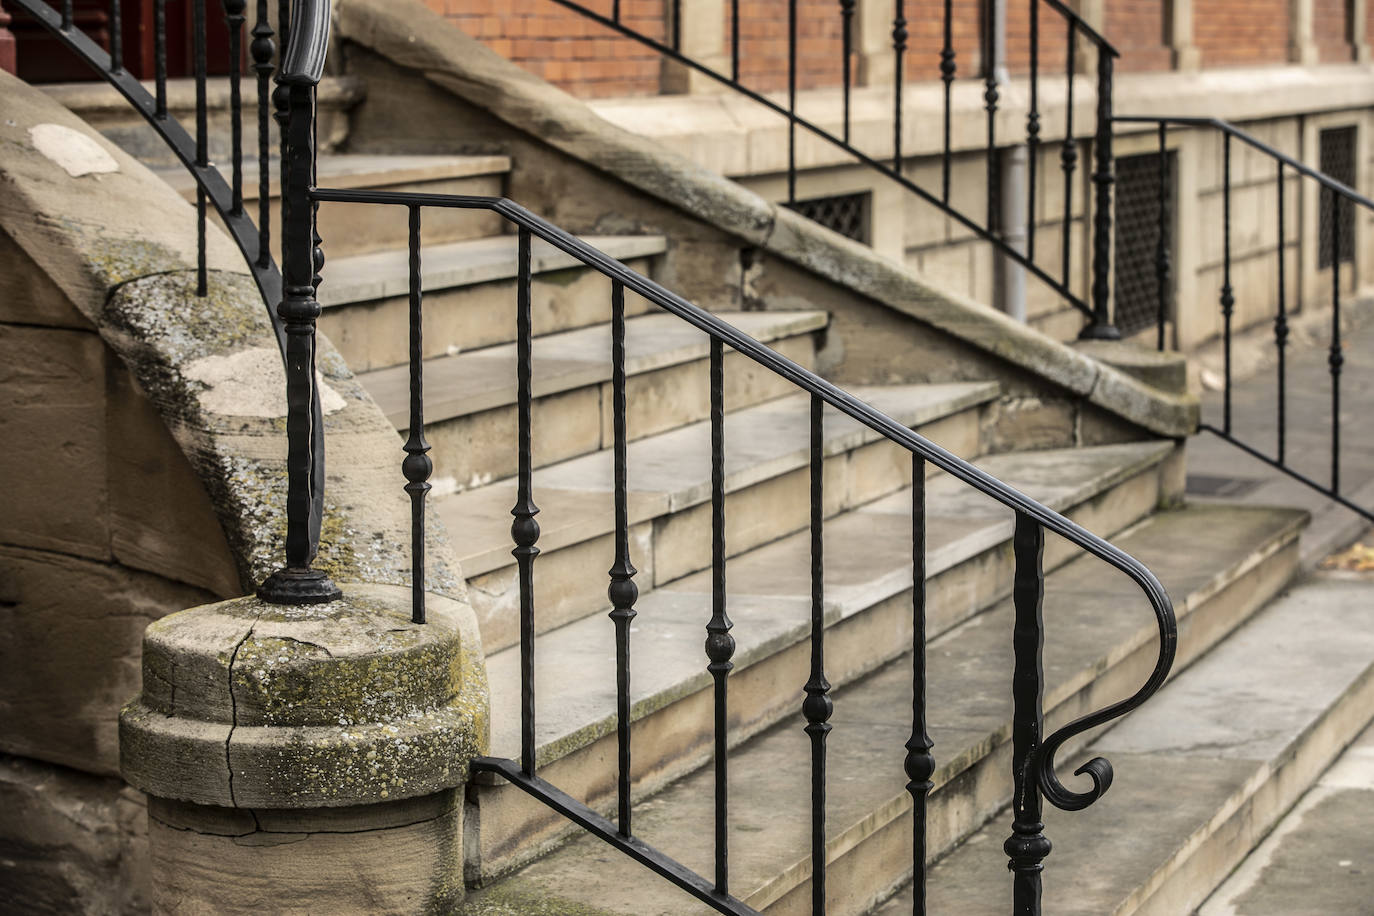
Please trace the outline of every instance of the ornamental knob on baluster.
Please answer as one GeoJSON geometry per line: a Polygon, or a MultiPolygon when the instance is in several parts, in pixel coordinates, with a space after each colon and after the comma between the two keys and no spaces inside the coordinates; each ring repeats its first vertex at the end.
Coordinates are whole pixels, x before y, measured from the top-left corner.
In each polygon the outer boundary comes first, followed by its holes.
{"type": "Polygon", "coordinates": [[[1044,828],[1043,823],[1024,823],[1018,822],[1013,824],[1013,834],[1004,843],[1004,852],[1010,859],[1009,868],[1017,870],[1040,869],[1042,861],[1052,852],[1052,843],[1042,832],[1044,828]]]}
{"type": "Polygon", "coordinates": [[[527,548],[533,546],[539,538],[540,532],[540,525],[532,515],[519,515],[513,520],[511,528],[512,539],[520,548],[527,548]]]}
{"type": "Polygon", "coordinates": [[[714,630],[708,634],[705,643],[705,650],[708,658],[713,665],[719,666],[728,665],[734,653],[736,644],[734,638],[729,632],[722,630],[714,630]]]}
{"type": "Polygon", "coordinates": [[[911,785],[918,786],[931,782],[936,768],[936,764],[928,743],[918,743],[914,744],[909,742],[907,746],[908,751],[904,763],[904,769],[911,785]]]}
{"type": "Polygon", "coordinates": [[[631,566],[628,572],[619,568],[615,568],[610,571],[612,578],[608,588],[608,597],[614,609],[621,610],[632,608],[637,600],[639,591],[635,582],[630,577],[636,572],[631,566]]]}
{"type": "Polygon", "coordinates": [[[803,702],[803,713],[808,722],[814,725],[819,725],[827,722],[833,713],[833,701],[827,693],[830,685],[826,683],[807,685],[806,690],[808,694],[803,702]]]}

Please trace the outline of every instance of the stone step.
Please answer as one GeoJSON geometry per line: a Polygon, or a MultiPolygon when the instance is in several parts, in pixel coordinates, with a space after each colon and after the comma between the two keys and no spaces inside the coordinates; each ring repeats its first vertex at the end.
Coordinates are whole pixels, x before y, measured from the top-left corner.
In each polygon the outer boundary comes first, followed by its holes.
{"type": "MultiPolygon", "coordinates": [[[[606,449],[535,471],[532,492],[540,511],[540,555],[535,563],[536,623],[542,633],[607,607],[605,570],[613,563],[613,455],[606,449]]],[[[710,422],[700,421],[630,443],[627,456],[631,558],[640,571],[635,580],[642,595],[659,585],[705,568],[710,565],[710,422]]],[[[799,393],[728,413],[724,426],[727,547],[733,555],[801,529],[808,520],[809,396],[799,393]]],[[[463,568],[488,655],[518,640],[518,591],[510,531],[516,481],[508,479],[436,500],[435,509],[443,519],[463,568]]],[[[981,416],[999,389],[995,383],[857,387],[853,394],[958,454],[973,457],[981,452],[981,416]]],[[[901,449],[850,419],[829,415],[824,429],[829,496],[826,509],[832,514],[875,499],[909,484],[910,461],[901,449]]]]}
{"type": "MultiPolygon", "coordinates": [[[[683,577],[641,598],[632,634],[632,682],[636,743],[634,774],[638,793],[650,792],[703,762],[710,753],[711,697],[702,643],[712,601],[709,572],[683,577]]],[[[827,676],[835,686],[851,682],[901,654],[910,641],[910,488],[834,517],[826,524],[827,676]]],[[[809,533],[801,532],[734,558],[726,567],[736,648],[732,679],[731,740],[742,740],[795,713],[808,667],[809,606],[809,533]]],[[[599,807],[609,802],[614,789],[615,729],[612,623],[596,615],[542,636],[536,643],[536,684],[557,702],[541,704],[536,733],[544,778],[599,807]]],[[[1177,485],[1177,455],[1171,443],[1150,442],[993,456],[977,462],[982,468],[1106,536],[1150,513],[1177,485]]],[[[928,481],[928,631],[933,637],[971,619],[1006,595],[1010,582],[1010,513],[943,473],[928,481]]],[[[557,835],[562,823],[514,787],[483,784],[475,794],[482,878],[531,856],[557,835]]],[[[494,753],[515,757],[518,753],[519,706],[518,649],[489,655],[494,753]]],[[[1046,554],[1050,569],[1068,559],[1067,543],[1052,538],[1046,554]]]]}
{"type": "MultiPolygon", "coordinates": [[[[317,180],[319,187],[488,196],[502,196],[511,161],[504,156],[332,154],[318,157],[317,180]]],[[[319,206],[317,225],[328,265],[336,265],[341,258],[365,253],[405,248],[408,243],[408,215],[405,207],[326,202],[319,206]]],[[[422,217],[422,238],[426,248],[434,244],[499,235],[505,230],[504,221],[493,212],[482,210],[426,209],[422,217]]],[[[271,163],[270,188],[270,241],[274,257],[280,258],[280,183],[279,162],[271,163]]],[[[246,209],[256,223],[259,217],[259,170],[255,154],[244,162],[244,196],[246,209]]],[[[195,184],[189,173],[181,167],[164,167],[156,170],[189,201],[195,201],[195,184]]],[[[231,181],[231,164],[227,159],[216,162],[227,182],[231,181]]]]}
{"type": "MultiPolygon", "coordinates": [[[[424,292],[423,352],[426,359],[515,340],[517,236],[494,234],[484,238],[436,244],[427,239],[422,251],[422,288],[424,292]]],[[[318,295],[324,310],[319,324],[355,372],[401,365],[408,359],[409,269],[407,249],[401,248],[349,257],[330,257],[318,295]]],[[[611,280],[550,245],[536,239],[532,246],[532,326],[537,336],[603,323],[610,318],[611,280]]],[[[583,240],[642,274],[652,275],[652,259],[667,248],[662,236],[587,236],[583,240]]],[[[626,314],[631,317],[652,309],[639,295],[626,292],[626,314]]]]}
{"type": "MultiPolygon", "coordinates": [[[[1374,897],[1374,869],[1370,868],[1371,855],[1369,823],[1374,823],[1374,726],[1368,726],[1271,832],[1197,911],[1200,916],[1288,916],[1295,913],[1354,914],[1368,910],[1374,897]]],[[[1374,584],[1374,577],[1364,576],[1365,589],[1374,584]]]]}
{"type": "MultiPolygon", "coordinates": [[[[424,364],[425,430],[436,465],[436,477],[468,489],[516,473],[516,346],[511,343],[434,358],[424,364]]],[[[604,324],[534,338],[533,344],[533,456],[536,468],[613,446],[610,325],[604,324]]],[[[675,316],[659,312],[626,320],[627,435],[636,440],[709,417],[709,338],[675,316]]],[[[814,368],[815,334],[827,325],[825,311],[717,313],[719,317],[805,367],[814,368]]],[[[731,350],[725,357],[725,407],[730,412],[781,396],[793,390],[790,383],[731,350]]],[[[361,374],[360,380],[399,430],[409,425],[409,366],[403,365],[361,374]]]]}
{"type": "MultiPolygon", "coordinates": [[[[1088,752],[1105,756],[1116,764],[1117,778],[1110,793],[1084,813],[1047,812],[1045,833],[1055,845],[1045,869],[1044,911],[1067,916],[1192,913],[1370,721],[1374,708],[1374,604],[1369,601],[1369,582],[1327,577],[1298,584],[1164,688],[1154,700],[1093,742],[1088,752]]],[[[982,914],[1005,913],[1007,901],[987,901],[986,887],[1006,871],[995,859],[1011,820],[1004,815],[931,871],[931,911],[982,914]]],[[[1357,910],[1326,910],[1312,900],[1285,913],[1353,913],[1357,910]]]]}

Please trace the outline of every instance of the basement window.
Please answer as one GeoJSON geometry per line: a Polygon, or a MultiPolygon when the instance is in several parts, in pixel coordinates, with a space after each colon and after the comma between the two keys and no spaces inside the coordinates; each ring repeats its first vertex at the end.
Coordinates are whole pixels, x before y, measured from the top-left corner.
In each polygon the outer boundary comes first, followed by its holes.
{"type": "MultiPolygon", "coordinates": [[[[1114,252],[1115,292],[1115,323],[1123,335],[1128,336],[1156,325],[1159,307],[1156,255],[1159,236],[1160,201],[1160,152],[1115,159],[1116,193],[1114,252]]],[[[1164,201],[1171,207],[1175,198],[1176,166],[1174,153],[1166,151],[1164,201]]],[[[1170,264],[1174,264],[1172,219],[1167,227],[1170,264]]]]}
{"type": "Polygon", "coordinates": [[[870,244],[871,208],[872,192],[866,192],[812,198],[798,201],[788,206],[796,212],[844,236],[866,245],[870,244]]]}
{"type": "MultiPolygon", "coordinates": [[[[1352,188],[1356,187],[1356,127],[1327,128],[1319,132],[1319,169],[1328,176],[1352,188]]],[[[1329,269],[1333,263],[1332,210],[1334,195],[1323,189],[1319,195],[1319,269],[1329,269]]],[[[1343,263],[1353,263],[1355,247],[1355,219],[1354,204],[1342,198],[1339,216],[1340,221],[1339,260],[1343,263]]]]}

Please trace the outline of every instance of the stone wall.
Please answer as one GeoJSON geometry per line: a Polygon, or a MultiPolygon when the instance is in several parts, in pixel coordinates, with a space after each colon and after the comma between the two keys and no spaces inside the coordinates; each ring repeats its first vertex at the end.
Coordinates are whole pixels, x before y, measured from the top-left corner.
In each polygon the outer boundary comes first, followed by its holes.
{"type": "MultiPolygon", "coordinates": [[[[37,89],[0,72],[0,334],[0,435],[8,446],[0,461],[0,614],[0,816],[0,911],[31,913],[116,913],[145,908],[142,798],[121,781],[116,716],[140,683],[141,638],[146,625],[170,613],[249,590],[281,562],[284,531],[284,373],[268,311],[229,237],[209,227],[207,295],[195,293],[196,227],[194,208],[138,161],[37,89]]],[[[330,463],[319,565],[343,584],[409,585],[410,507],[402,488],[398,434],[323,338],[319,358],[330,463]]],[[[484,725],[485,679],[476,627],[442,524],[429,520],[429,590],[448,598],[465,635],[461,682],[475,723],[484,725]]]]}

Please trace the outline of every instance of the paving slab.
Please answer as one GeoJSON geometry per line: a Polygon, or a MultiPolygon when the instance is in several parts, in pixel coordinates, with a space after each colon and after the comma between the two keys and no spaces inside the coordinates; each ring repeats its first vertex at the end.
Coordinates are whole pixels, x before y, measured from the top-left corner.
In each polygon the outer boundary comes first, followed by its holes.
{"type": "MultiPolygon", "coordinates": [[[[1203,431],[1189,440],[1189,499],[1255,505],[1281,505],[1307,509],[1314,519],[1303,537],[1304,563],[1311,566],[1355,538],[1368,521],[1212,434],[1203,431]]],[[[1331,481],[1331,381],[1325,348],[1309,348],[1292,352],[1287,363],[1287,457],[1297,470],[1326,485],[1331,481]]],[[[1368,422],[1369,392],[1374,390],[1374,325],[1367,325],[1346,336],[1342,382],[1342,492],[1355,504],[1374,510],[1374,423],[1368,422]]],[[[1277,454],[1277,369],[1272,366],[1233,386],[1232,417],[1234,435],[1269,455],[1277,454]]],[[[1220,428],[1223,416],[1223,393],[1210,391],[1202,399],[1202,419],[1220,428]]]]}

